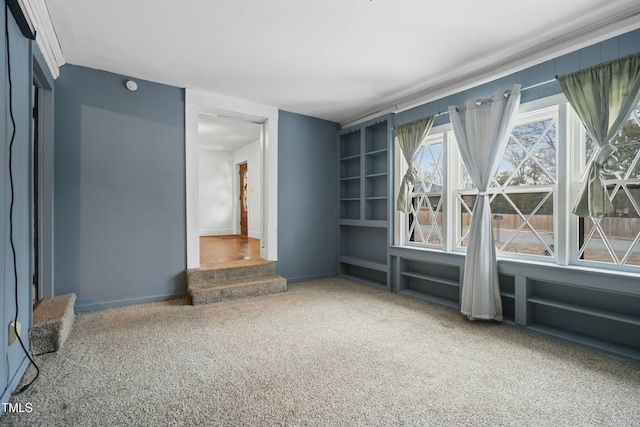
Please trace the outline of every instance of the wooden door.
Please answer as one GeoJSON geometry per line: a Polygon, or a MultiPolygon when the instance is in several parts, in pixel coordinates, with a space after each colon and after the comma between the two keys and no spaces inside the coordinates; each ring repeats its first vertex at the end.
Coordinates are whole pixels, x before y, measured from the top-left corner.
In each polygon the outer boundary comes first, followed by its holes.
{"type": "Polygon", "coordinates": [[[248,167],[247,163],[239,164],[240,186],[240,233],[244,236],[248,236],[248,167]]]}

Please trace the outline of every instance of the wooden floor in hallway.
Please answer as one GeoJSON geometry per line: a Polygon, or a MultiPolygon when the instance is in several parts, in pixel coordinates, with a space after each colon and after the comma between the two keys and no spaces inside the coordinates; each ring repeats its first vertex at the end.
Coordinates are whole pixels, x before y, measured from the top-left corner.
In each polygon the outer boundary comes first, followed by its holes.
{"type": "Polygon", "coordinates": [[[232,266],[253,265],[268,262],[260,257],[260,240],[240,235],[226,235],[224,236],[204,236],[200,237],[200,269],[214,269],[232,266]]]}

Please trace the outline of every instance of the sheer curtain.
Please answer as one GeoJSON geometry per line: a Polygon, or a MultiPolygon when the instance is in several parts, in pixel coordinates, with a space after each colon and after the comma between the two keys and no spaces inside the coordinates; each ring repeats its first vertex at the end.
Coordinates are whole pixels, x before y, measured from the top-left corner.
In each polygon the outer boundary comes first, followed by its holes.
{"type": "Polygon", "coordinates": [[[623,125],[640,99],[640,52],[632,55],[559,77],[557,79],[564,93],[594,141],[602,148],[589,167],[573,210],[574,215],[595,217],[614,212],[608,191],[603,181],[604,175],[618,172],[618,160],[615,154],[616,150],[610,143],[623,125]]]}
{"type": "Polygon", "coordinates": [[[422,143],[433,125],[434,119],[433,115],[422,119],[418,120],[402,125],[396,126],[395,128],[398,144],[408,165],[408,169],[402,180],[397,201],[397,210],[405,213],[409,213],[411,209],[410,193],[412,192],[414,184],[418,183],[420,179],[417,168],[414,163],[422,143]]]}
{"type": "Polygon", "coordinates": [[[514,85],[512,91],[497,91],[490,99],[470,100],[461,109],[450,105],[449,110],[454,132],[461,155],[469,176],[479,191],[472,212],[462,288],[461,312],[471,320],[478,319],[487,319],[502,320],[503,315],[499,288],[497,264],[491,217],[490,199],[486,192],[504,154],[520,101],[520,85],[514,85]]]}

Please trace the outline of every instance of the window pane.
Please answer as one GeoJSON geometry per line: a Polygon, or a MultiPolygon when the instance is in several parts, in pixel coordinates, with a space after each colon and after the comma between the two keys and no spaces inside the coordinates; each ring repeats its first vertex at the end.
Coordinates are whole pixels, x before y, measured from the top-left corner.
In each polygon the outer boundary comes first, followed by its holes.
{"type": "MultiPolygon", "coordinates": [[[[543,256],[554,256],[554,246],[553,242],[554,230],[554,213],[552,192],[513,193],[502,193],[493,195],[491,202],[493,232],[496,249],[503,252],[543,256]]],[[[461,209],[461,230],[457,241],[458,246],[463,247],[467,245],[468,233],[475,196],[464,195],[459,197],[461,209]]]]}
{"type": "Polygon", "coordinates": [[[432,245],[443,246],[442,222],[443,200],[442,194],[444,187],[444,153],[443,134],[436,134],[426,138],[416,157],[415,163],[418,170],[420,181],[414,185],[412,196],[412,210],[408,217],[408,228],[406,232],[406,240],[410,242],[432,245]]]}
{"type": "Polygon", "coordinates": [[[414,213],[411,216],[412,221],[409,231],[409,241],[434,245],[443,245],[442,199],[441,195],[422,195],[413,198],[414,213]]]}
{"type": "Polygon", "coordinates": [[[461,163],[462,175],[461,184],[459,188],[462,189],[472,189],[476,188],[468,174],[466,168],[462,162],[461,163]]]}
{"type": "Polygon", "coordinates": [[[428,144],[422,147],[419,152],[417,158],[417,165],[421,182],[415,185],[414,192],[416,193],[438,191],[442,191],[444,182],[443,175],[443,171],[442,142],[428,144]]]}
{"type": "Polygon", "coordinates": [[[461,215],[460,220],[460,226],[456,246],[461,247],[466,247],[467,245],[469,228],[471,220],[472,212],[476,197],[475,195],[457,195],[460,203],[460,211],[461,215]]]}
{"type": "Polygon", "coordinates": [[[640,173],[640,102],[619,132],[617,137],[610,143],[617,148],[617,155],[621,169],[625,171],[619,176],[624,179],[640,179],[640,173]]]}
{"type": "Polygon", "coordinates": [[[545,185],[553,184],[556,180],[556,121],[554,117],[518,125],[513,128],[511,136],[507,145],[503,159],[498,168],[493,186],[545,185]]]}
{"type": "MultiPolygon", "coordinates": [[[[579,258],[584,260],[630,266],[640,266],[640,102],[611,144],[616,147],[621,172],[605,177],[613,206],[614,212],[601,218],[579,218],[579,258]]],[[[599,150],[595,143],[583,128],[583,141],[585,154],[593,158],[599,150]]]]}
{"type": "MultiPolygon", "coordinates": [[[[557,121],[554,117],[544,119],[518,125],[514,127],[505,151],[503,159],[499,165],[490,187],[500,187],[530,185],[552,185],[556,183],[557,135],[557,121]]],[[[475,187],[468,176],[466,169],[463,163],[461,184],[459,189],[471,189],[475,187]]]]}
{"type": "Polygon", "coordinates": [[[552,192],[497,194],[491,203],[494,237],[497,249],[506,252],[543,256],[554,256],[553,238],[554,234],[554,217],[552,192]]]}
{"type": "Polygon", "coordinates": [[[601,218],[581,218],[582,227],[579,245],[582,254],[581,259],[592,261],[612,263],[623,265],[629,265],[640,266],[640,214],[638,208],[640,204],[640,184],[628,184],[615,187],[609,185],[614,212],[601,218]]]}

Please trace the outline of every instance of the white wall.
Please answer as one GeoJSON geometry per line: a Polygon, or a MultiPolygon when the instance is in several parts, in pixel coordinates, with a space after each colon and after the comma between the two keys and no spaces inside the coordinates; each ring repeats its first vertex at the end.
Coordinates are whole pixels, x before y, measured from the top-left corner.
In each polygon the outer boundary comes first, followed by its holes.
{"type": "MultiPolygon", "coordinates": [[[[262,214],[261,210],[262,204],[262,194],[261,177],[262,177],[260,141],[259,140],[245,147],[239,149],[233,152],[234,176],[234,183],[233,187],[234,199],[234,213],[239,219],[239,180],[238,165],[247,161],[248,166],[249,186],[248,213],[248,233],[249,237],[260,239],[262,227],[262,214]]],[[[239,221],[236,221],[237,232],[239,235],[239,221]]]]}
{"type": "Polygon", "coordinates": [[[234,176],[237,172],[234,167],[234,158],[232,153],[199,149],[198,159],[199,165],[199,236],[230,235],[235,233],[234,208],[234,176]]]}

